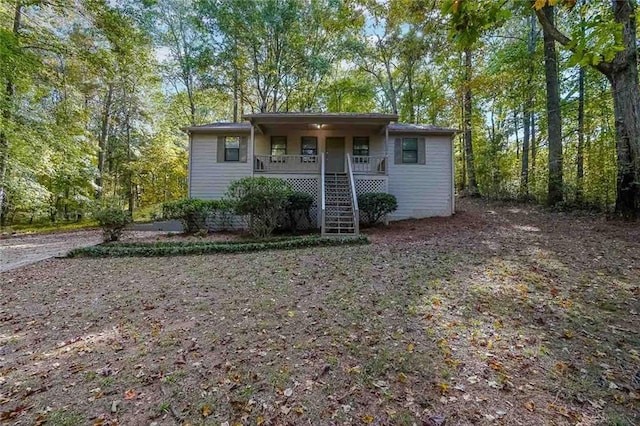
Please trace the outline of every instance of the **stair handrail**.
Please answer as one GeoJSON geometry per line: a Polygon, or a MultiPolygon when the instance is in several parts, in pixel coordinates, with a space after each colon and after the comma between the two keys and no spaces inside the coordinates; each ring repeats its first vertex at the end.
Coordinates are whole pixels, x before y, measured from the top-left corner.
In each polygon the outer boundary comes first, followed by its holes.
{"type": "Polygon", "coordinates": [[[353,208],[353,216],[355,236],[359,235],[359,210],[358,203],[355,186],[355,182],[353,172],[353,165],[351,155],[347,153],[347,172],[349,182],[353,208]]]}
{"type": "Polygon", "coordinates": [[[326,211],[325,200],[326,197],[325,192],[325,153],[322,153],[320,157],[321,157],[321,175],[320,173],[321,189],[321,235],[325,236],[326,227],[325,222],[325,215],[326,211]]]}

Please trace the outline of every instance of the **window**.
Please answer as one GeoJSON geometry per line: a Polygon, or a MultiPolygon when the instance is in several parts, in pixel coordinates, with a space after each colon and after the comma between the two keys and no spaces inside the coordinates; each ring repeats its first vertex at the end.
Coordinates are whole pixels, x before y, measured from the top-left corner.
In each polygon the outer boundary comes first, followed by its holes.
{"type": "Polygon", "coordinates": [[[240,137],[234,136],[235,137],[225,136],[224,139],[224,160],[227,161],[236,161],[236,162],[240,161],[240,137]]]}
{"type": "Polygon", "coordinates": [[[357,158],[354,158],[354,163],[369,163],[369,137],[353,137],[353,155],[357,158]]]}
{"type": "Polygon", "coordinates": [[[316,160],[315,156],[317,155],[317,137],[307,136],[303,136],[301,139],[301,154],[304,156],[314,156],[312,157],[303,157],[302,160],[304,162],[315,162],[316,160]]]}
{"type": "Polygon", "coordinates": [[[402,163],[418,163],[418,142],[417,138],[402,138],[402,163]]]}
{"type": "Polygon", "coordinates": [[[369,156],[369,137],[353,137],[353,156],[369,156]]]}
{"type": "Polygon", "coordinates": [[[281,156],[285,156],[287,153],[287,141],[286,136],[271,136],[271,150],[272,162],[283,162],[286,160],[281,156]]]}

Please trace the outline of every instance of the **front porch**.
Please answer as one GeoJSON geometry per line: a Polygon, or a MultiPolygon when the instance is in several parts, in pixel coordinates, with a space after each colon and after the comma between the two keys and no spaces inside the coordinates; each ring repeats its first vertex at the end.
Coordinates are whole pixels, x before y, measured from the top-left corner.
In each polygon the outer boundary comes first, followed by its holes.
{"type": "Polygon", "coordinates": [[[261,175],[281,178],[289,182],[296,191],[311,193],[316,201],[312,213],[324,235],[359,235],[359,212],[357,195],[367,192],[388,192],[388,123],[398,117],[381,114],[371,114],[349,117],[343,115],[311,114],[258,114],[244,117],[252,123],[248,147],[248,156],[252,163],[251,173],[257,176],[261,175]]]}

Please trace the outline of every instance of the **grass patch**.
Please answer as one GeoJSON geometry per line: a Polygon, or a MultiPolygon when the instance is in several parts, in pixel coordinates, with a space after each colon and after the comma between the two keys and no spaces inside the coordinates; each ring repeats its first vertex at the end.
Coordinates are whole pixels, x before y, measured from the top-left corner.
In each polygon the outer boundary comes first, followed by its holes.
{"type": "Polygon", "coordinates": [[[65,231],[72,231],[98,227],[97,221],[92,220],[85,220],[87,221],[75,222],[62,222],[51,224],[52,223],[32,224],[17,224],[2,228],[1,231],[8,234],[15,233],[25,234],[30,233],[36,233],[41,234],[65,231]]]}
{"type": "Polygon", "coordinates": [[[286,250],[310,247],[353,245],[365,244],[369,242],[366,236],[362,236],[355,238],[331,238],[312,236],[281,239],[270,241],[236,242],[166,242],[109,244],[72,250],[67,257],[147,257],[193,255],[197,255],[217,253],[239,253],[269,250],[286,250]]]}

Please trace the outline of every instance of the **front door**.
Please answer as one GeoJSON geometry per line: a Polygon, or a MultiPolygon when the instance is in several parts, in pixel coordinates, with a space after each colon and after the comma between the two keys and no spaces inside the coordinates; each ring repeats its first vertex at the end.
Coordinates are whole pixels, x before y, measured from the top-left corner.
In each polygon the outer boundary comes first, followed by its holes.
{"type": "Polygon", "coordinates": [[[345,145],[345,141],[343,137],[327,137],[325,146],[326,158],[326,173],[344,173],[345,145]]]}

